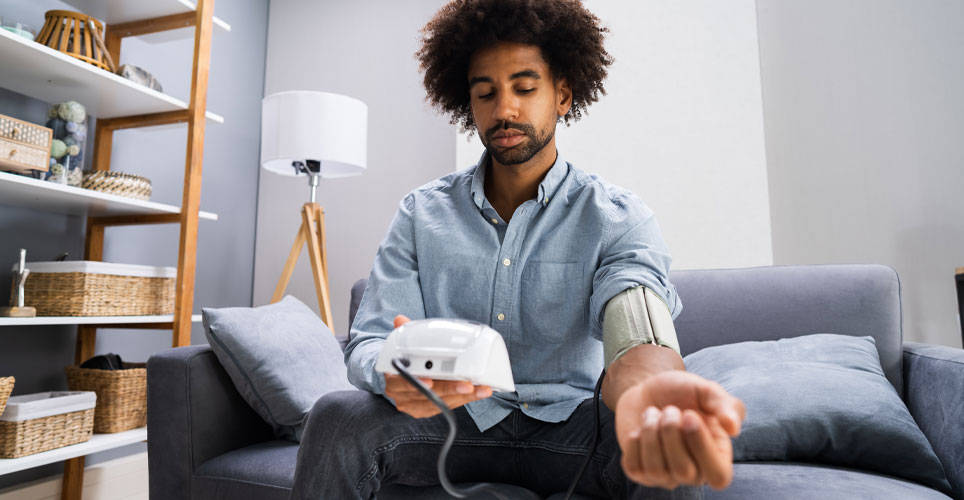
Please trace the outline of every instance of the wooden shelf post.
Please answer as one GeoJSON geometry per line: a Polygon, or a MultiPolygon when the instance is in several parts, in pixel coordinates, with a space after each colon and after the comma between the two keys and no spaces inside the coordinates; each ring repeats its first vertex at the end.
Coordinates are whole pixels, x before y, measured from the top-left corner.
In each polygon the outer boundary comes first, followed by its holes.
{"type": "MultiPolygon", "coordinates": [[[[195,37],[190,104],[187,111],[160,113],[98,120],[95,136],[93,170],[110,171],[112,142],[114,130],[186,121],[188,128],[187,150],[181,210],[176,221],[180,223],[174,317],[171,326],[173,347],[190,346],[196,265],[197,237],[199,219],[206,106],[213,26],[214,0],[198,0],[195,12],[133,22],[108,30],[107,47],[113,58],[119,61],[121,40],[125,37],[195,25],[195,37]]],[[[103,260],[104,230],[106,226],[133,223],[160,223],[172,221],[166,216],[114,219],[104,218],[88,218],[85,245],[85,260],[103,260]]],[[[62,500],[80,500],[83,488],[84,456],[65,460],[62,495],[62,500]]],[[[74,361],[78,364],[95,354],[97,326],[81,324],[78,328],[74,361]]]]}

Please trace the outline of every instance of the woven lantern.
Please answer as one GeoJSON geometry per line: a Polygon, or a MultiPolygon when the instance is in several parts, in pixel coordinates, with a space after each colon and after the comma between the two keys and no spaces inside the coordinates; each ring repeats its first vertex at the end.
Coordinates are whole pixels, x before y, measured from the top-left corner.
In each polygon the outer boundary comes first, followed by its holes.
{"type": "Polygon", "coordinates": [[[42,44],[105,70],[113,72],[113,63],[103,47],[104,33],[104,25],[98,20],[82,13],[62,10],[52,10],[45,13],[45,23],[36,41],[42,44]],[[92,21],[96,29],[92,34],[89,27],[92,21]]]}

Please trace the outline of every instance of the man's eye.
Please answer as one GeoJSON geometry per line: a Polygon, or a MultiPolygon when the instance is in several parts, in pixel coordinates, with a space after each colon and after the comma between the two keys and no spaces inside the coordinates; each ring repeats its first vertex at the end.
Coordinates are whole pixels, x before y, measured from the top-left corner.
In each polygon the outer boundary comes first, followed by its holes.
{"type": "Polygon", "coordinates": [[[481,99],[486,100],[492,97],[495,94],[490,92],[490,93],[478,95],[478,98],[481,99]]]}
{"type": "Polygon", "coordinates": [[[522,94],[529,94],[535,91],[537,89],[531,88],[529,89],[520,89],[518,92],[522,94]]]}

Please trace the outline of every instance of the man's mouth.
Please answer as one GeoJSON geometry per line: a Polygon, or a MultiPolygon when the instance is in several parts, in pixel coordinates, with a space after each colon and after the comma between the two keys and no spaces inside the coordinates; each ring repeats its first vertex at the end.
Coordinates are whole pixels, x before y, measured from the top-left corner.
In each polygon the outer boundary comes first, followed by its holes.
{"type": "Polygon", "coordinates": [[[504,129],[496,132],[492,135],[491,142],[498,147],[505,148],[512,147],[519,144],[525,137],[524,133],[515,129],[504,129]]]}

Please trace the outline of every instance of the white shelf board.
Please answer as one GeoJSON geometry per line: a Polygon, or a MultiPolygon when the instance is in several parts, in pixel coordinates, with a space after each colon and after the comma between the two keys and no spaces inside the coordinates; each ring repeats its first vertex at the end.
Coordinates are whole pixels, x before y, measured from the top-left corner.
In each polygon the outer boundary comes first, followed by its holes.
{"type": "MultiPolygon", "coordinates": [[[[79,11],[105,22],[109,25],[190,12],[196,11],[196,3],[189,0],[64,0],[64,2],[74,7],[79,11]]],[[[231,30],[230,25],[214,15],[213,24],[227,31],[231,30]]]]}
{"type": "MultiPolygon", "coordinates": [[[[57,325],[75,325],[94,324],[98,325],[148,323],[169,323],[174,321],[173,315],[155,315],[153,316],[111,316],[107,317],[85,316],[43,317],[21,318],[0,318],[0,326],[34,326],[57,325]]],[[[191,315],[192,323],[201,322],[201,315],[191,315]]]]}
{"type": "MultiPolygon", "coordinates": [[[[61,214],[91,216],[151,215],[156,214],[180,214],[180,207],[148,201],[138,200],[117,195],[49,182],[4,172],[0,172],[0,205],[7,205],[61,214]]],[[[201,219],[218,220],[217,214],[202,211],[198,213],[201,219]]]]}
{"type": "Polygon", "coordinates": [[[28,456],[10,459],[0,459],[0,476],[27,469],[116,448],[135,443],[147,441],[147,427],[142,427],[123,432],[107,434],[94,434],[89,441],[28,456]]]}
{"type": "MultiPolygon", "coordinates": [[[[0,87],[50,103],[56,103],[74,100],[83,103],[89,113],[99,118],[108,118],[184,110],[188,108],[188,103],[141,85],[5,30],[0,30],[0,69],[0,87]]],[[[208,118],[223,124],[223,118],[210,112],[208,118]]]]}

